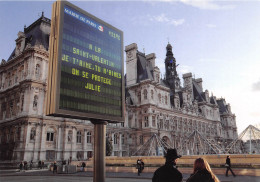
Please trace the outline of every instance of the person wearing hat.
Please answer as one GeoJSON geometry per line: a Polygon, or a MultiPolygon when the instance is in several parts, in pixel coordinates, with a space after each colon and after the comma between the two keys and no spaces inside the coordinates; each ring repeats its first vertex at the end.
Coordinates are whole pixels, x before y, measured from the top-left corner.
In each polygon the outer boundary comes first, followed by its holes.
{"type": "Polygon", "coordinates": [[[165,157],[166,159],[165,165],[162,166],[155,171],[152,180],[152,182],[181,182],[183,178],[182,173],[177,169],[176,165],[178,158],[179,158],[182,156],[177,154],[177,150],[175,149],[168,149],[165,157]]]}

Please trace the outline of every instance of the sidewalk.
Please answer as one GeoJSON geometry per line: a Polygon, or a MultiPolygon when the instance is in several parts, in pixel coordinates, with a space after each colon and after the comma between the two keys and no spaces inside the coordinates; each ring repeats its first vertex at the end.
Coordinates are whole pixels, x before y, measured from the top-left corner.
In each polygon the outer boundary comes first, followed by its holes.
{"type": "MultiPolygon", "coordinates": [[[[31,176],[51,176],[56,178],[63,177],[73,177],[77,178],[88,177],[93,177],[93,173],[91,172],[79,172],[72,174],[54,174],[46,169],[39,170],[37,169],[32,169],[34,170],[30,170],[23,172],[18,172],[18,170],[0,170],[0,177],[5,177],[12,178],[12,176],[24,176],[22,177],[31,176]]],[[[118,173],[114,172],[107,172],[106,174],[106,178],[112,178],[133,179],[144,179],[151,180],[153,175],[153,173],[142,173],[141,176],[138,176],[137,173],[132,173],[122,172],[118,173]]],[[[223,175],[217,175],[221,182],[260,182],[260,177],[250,176],[241,176],[241,175],[234,178],[233,176],[226,177],[223,175]]],[[[189,174],[183,174],[184,180],[186,180],[189,176],[189,174]]]]}

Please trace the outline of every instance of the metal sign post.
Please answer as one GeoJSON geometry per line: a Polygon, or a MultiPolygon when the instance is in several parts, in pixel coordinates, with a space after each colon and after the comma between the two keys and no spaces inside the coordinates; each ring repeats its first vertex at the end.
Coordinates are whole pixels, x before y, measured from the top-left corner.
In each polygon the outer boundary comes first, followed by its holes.
{"type": "Polygon", "coordinates": [[[106,152],[105,144],[106,130],[106,126],[107,122],[98,120],[91,120],[91,121],[94,125],[94,167],[93,178],[93,182],[105,182],[105,150],[106,152]]]}

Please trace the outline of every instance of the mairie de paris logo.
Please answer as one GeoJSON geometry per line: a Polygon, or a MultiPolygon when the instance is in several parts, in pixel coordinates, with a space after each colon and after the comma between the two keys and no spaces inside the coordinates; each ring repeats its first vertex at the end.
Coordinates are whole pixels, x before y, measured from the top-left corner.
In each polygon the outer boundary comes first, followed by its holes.
{"type": "Polygon", "coordinates": [[[103,28],[100,24],[100,26],[98,26],[98,29],[103,32],[103,28]]]}

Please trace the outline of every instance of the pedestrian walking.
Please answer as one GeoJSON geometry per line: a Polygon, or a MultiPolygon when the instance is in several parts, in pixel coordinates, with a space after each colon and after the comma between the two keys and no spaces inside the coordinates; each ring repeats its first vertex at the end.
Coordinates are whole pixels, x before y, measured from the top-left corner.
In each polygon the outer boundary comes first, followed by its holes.
{"type": "Polygon", "coordinates": [[[20,173],[23,169],[23,163],[22,161],[19,165],[19,167],[20,173]]]}
{"type": "Polygon", "coordinates": [[[56,172],[57,175],[57,166],[56,161],[54,161],[53,168],[53,174],[56,172]]]}
{"type": "Polygon", "coordinates": [[[206,160],[202,158],[199,158],[195,160],[193,168],[193,172],[189,178],[188,178],[186,182],[220,182],[218,178],[215,176],[210,167],[210,166],[206,160]]]}
{"type": "Polygon", "coordinates": [[[38,165],[38,169],[41,169],[41,160],[39,160],[38,165]]]}
{"type": "Polygon", "coordinates": [[[144,169],[144,163],[142,159],[141,160],[141,174],[144,169]]]}
{"type": "Polygon", "coordinates": [[[28,170],[28,168],[27,161],[24,161],[24,170],[28,170]]]}
{"type": "Polygon", "coordinates": [[[141,166],[142,168],[141,164],[141,160],[139,158],[137,161],[137,167],[136,167],[138,171],[138,176],[140,176],[141,170],[142,169],[141,166]]]}
{"type": "Polygon", "coordinates": [[[44,161],[41,161],[41,168],[44,169],[44,161]]]}
{"type": "Polygon", "coordinates": [[[33,165],[33,161],[31,159],[30,164],[30,170],[32,170],[33,165]]]}
{"type": "Polygon", "coordinates": [[[165,157],[166,159],[165,165],[162,166],[155,171],[152,180],[152,182],[181,182],[183,178],[182,174],[177,168],[177,160],[182,156],[177,154],[177,150],[175,149],[168,149],[165,157]]]}
{"type": "Polygon", "coordinates": [[[233,176],[236,177],[236,176],[232,170],[231,167],[231,161],[230,156],[227,156],[225,165],[226,167],[226,177],[228,177],[228,171],[230,170],[233,176]]]}
{"type": "Polygon", "coordinates": [[[86,163],[84,162],[82,162],[82,165],[81,165],[83,173],[85,171],[86,163]]]}

